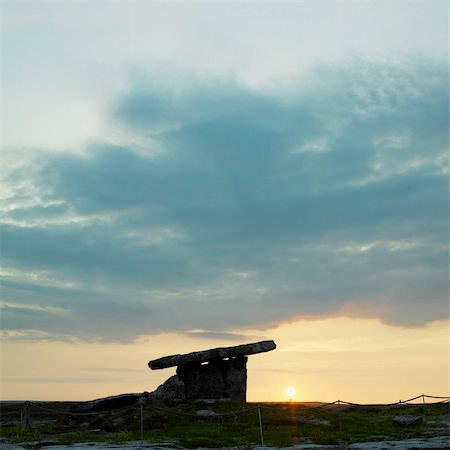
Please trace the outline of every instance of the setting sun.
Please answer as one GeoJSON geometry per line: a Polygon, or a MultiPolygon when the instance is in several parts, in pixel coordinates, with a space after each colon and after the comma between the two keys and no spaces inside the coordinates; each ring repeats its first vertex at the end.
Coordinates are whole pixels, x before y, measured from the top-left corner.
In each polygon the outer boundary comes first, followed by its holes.
{"type": "Polygon", "coordinates": [[[291,387],[289,387],[286,389],[286,393],[288,397],[288,400],[291,401],[293,397],[294,396],[296,391],[295,392],[295,388],[291,387]]]}

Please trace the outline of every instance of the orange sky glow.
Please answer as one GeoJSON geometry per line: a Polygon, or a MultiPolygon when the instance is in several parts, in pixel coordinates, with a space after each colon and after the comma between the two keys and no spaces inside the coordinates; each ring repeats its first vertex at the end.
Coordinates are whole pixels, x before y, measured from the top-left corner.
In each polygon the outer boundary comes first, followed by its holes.
{"type": "MultiPolygon", "coordinates": [[[[448,351],[449,321],[436,321],[423,328],[402,328],[385,325],[374,319],[329,318],[327,319],[291,322],[268,330],[248,330],[244,333],[248,342],[265,339],[274,339],[278,348],[273,352],[249,357],[247,401],[288,401],[286,389],[291,386],[296,390],[291,401],[333,401],[337,399],[363,403],[396,401],[424,393],[428,395],[449,395],[448,377],[449,357],[448,351]]],[[[132,344],[70,343],[38,341],[3,343],[2,348],[2,399],[27,400],[85,400],[128,392],[152,391],[174,373],[174,369],[151,371],[147,368],[148,360],[169,354],[189,352],[218,346],[235,345],[235,341],[206,339],[171,333],[142,337],[132,344]]]]}

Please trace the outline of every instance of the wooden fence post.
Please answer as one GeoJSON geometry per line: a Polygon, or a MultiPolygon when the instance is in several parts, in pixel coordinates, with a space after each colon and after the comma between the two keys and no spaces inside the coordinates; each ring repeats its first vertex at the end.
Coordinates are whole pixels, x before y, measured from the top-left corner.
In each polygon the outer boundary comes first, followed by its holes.
{"type": "Polygon", "coordinates": [[[340,407],[341,403],[339,399],[337,402],[338,406],[338,410],[339,424],[339,429],[342,434],[342,422],[341,409],[341,405],[340,407]]]}
{"type": "Polygon", "coordinates": [[[31,432],[32,430],[30,419],[30,413],[31,405],[29,401],[26,401],[24,405],[23,416],[24,414],[25,424],[25,429],[27,432],[31,432]]]}
{"type": "Polygon", "coordinates": [[[427,422],[427,416],[426,407],[425,396],[426,395],[422,394],[423,405],[424,417],[423,421],[425,425],[427,422]]]}
{"type": "Polygon", "coordinates": [[[260,433],[261,445],[264,446],[263,429],[262,425],[261,410],[260,405],[258,405],[258,415],[259,423],[260,433]]]}

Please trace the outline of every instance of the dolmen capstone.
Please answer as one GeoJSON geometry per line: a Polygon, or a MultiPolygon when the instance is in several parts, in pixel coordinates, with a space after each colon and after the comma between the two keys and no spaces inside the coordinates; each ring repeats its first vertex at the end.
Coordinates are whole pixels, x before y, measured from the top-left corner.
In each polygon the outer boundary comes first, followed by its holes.
{"type": "Polygon", "coordinates": [[[227,399],[239,402],[246,402],[247,376],[247,356],[270,351],[275,349],[277,344],[272,340],[258,342],[230,347],[223,347],[181,355],[179,354],[168,356],[153,360],[148,363],[149,368],[154,370],[168,368],[177,366],[176,375],[171,377],[155,391],[149,394],[149,402],[159,404],[169,404],[211,399],[218,400],[227,399]]]}

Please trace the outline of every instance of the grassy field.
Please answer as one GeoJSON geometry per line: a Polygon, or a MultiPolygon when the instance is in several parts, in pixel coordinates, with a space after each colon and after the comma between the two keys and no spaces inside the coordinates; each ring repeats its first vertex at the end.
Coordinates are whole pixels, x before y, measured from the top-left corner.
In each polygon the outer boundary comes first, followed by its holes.
{"type": "MultiPolygon", "coordinates": [[[[208,408],[216,413],[226,415],[214,417],[195,417],[196,410],[201,409],[187,406],[158,410],[148,407],[143,407],[142,424],[140,405],[122,411],[93,415],[67,415],[63,413],[68,411],[68,402],[53,403],[39,403],[59,412],[55,413],[32,407],[30,413],[31,430],[26,430],[25,420],[20,421],[20,411],[7,404],[2,406],[1,435],[14,442],[45,441],[64,443],[105,441],[118,443],[141,439],[141,423],[144,440],[155,442],[171,442],[187,448],[206,447],[247,447],[261,444],[258,409],[234,413],[258,406],[254,404],[218,404],[208,408]]],[[[444,436],[449,434],[449,404],[391,407],[331,406],[316,408],[297,403],[261,404],[261,415],[264,444],[272,446],[288,446],[300,443],[339,444],[368,441],[397,440],[422,437],[444,436]],[[394,424],[393,417],[399,415],[422,417],[423,423],[407,427],[394,424]]]]}

